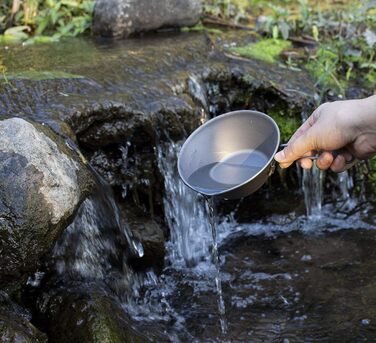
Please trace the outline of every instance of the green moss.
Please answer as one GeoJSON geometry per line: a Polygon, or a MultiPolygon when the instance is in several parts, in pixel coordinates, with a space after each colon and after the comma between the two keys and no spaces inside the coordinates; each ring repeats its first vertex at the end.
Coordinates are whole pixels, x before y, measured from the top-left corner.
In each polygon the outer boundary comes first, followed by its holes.
{"type": "MultiPolygon", "coordinates": [[[[73,79],[82,78],[83,76],[78,75],[64,72],[62,71],[40,71],[31,70],[27,71],[13,73],[9,73],[5,76],[10,80],[15,79],[25,79],[37,81],[43,80],[66,79],[73,79]]],[[[1,79],[5,78],[2,76],[0,76],[0,80],[1,79]]]]}
{"type": "Polygon", "coordinates": [[[270,63],[274,63],[282,51],[290,47],[291,43],[288,41],[276,39],[266,39],[261,41],[241,47],[237,47],[231,48],[231,51],[245,57],[258,59],[270,63]]]}
{"type": "Polygon", "coordinates": [[[370,172],[370,178],[373,184],[374,183],[375,185],[376,181],[376,157],[373,157],[373,158],[369,160],[370,172]]]}
{"type": "Polygon", "coordinates": [[[221,30],[207,27],[201,24],[198,24],[192,27],[184,27],[180,30],[183,32],[202,32],[202,31],[215,34],[221,34],[223,33],[221,30]]]}
{"type": "Polygon", "coordinates": [[[281,142],[284,143],[288,142],[288,141],[295,132],[299,127],[301,123],[300,122],[296,117],[285,113],[286,112],[278,111],[274,111],[270,112],[270,110],[268,113],[276,122],[280,130],[281,138],[281,142]]]}

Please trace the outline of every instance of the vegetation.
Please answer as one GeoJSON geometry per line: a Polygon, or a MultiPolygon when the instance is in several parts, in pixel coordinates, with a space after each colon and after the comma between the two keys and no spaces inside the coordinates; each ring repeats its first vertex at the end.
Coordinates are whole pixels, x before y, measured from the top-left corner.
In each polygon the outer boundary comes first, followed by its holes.
{"type": "MultiPolygon", "coordinates": [[[[281,46],[281,40],[292,41],[297,49],[293,49],[285,54],[284,65],[293,69],[307,68],[316,81],[323,95],[330,91],[345,96],[346,90],[351,85],[361,86],[368,89],[374,87],[376,80],[375,50],[376,46],[376,1],[328,1],[289,0],[279,1],[245,0],[210,0],[206,7],[206,14],[210,16],[248,26],[260,35],[260,46],[278,50],[281,46]],[[269,38],[274,38],[274,43],[269,38]]],[[[258,54],[251,51],[252,46],[232,48],[232,51],[248,57],[265,59],[265,54],[258,54]]],[[[272,58],[266,57],[268,61],[276,61],[275,53],[272,58]]]]}
{"type": "Polygon", "coordinates": [[[22,0],[4,0],[0,8],[0,43],[24,42],[28,43],[37,42],[46,42],[55,41],[64,36],[75,36],[85,32],[90,28],[95,0],[22,0]]]}
{"type": "Polygon", "coordinates": [[[282,52],[284,50],[290,47],[292,45],[289,41],[277,39],[271,39],[267,39],[259,41],[255,43],[242,47],[234,47],[230,50],[243,56],[248,57],[259,59],[269,63],[275,63],[276,59],[282,52]]]}
{"type": "MultiPolygon", "coordinates": [[[[260,38],[257,43],[243,47],[232,47],[231,52],[247,57],[258,58],[271,63],[279,62],[289,68],[297,69],[305,67],[311,73],[323,95],[330,91],[344,96],[347,88],[351,85],[362,86],[366,88],[374,87],[376,76],[375,50],[376,46],[376,1],[323,0],[319,1],[307,0],[205,0],[205,17],[201,23],[193,28],[185,28],[186,31],[206,31],[213,34],[220,34],[226,23],[231,27],[236,26],[250,30],[260,38]],[[284,62],[277,57],[287,49],[284,62]],[[222,25],[215,25],[216,21],[222,25]]],[[[55,41],[64,36],[74,36],[87,32],[90,28],[95,0],[3,0],[0,5],[0,43],[22,42],[26,43],[55,41]]],[[[0,73],[5,75],[5,70],[1,68],[0,73]]]]}

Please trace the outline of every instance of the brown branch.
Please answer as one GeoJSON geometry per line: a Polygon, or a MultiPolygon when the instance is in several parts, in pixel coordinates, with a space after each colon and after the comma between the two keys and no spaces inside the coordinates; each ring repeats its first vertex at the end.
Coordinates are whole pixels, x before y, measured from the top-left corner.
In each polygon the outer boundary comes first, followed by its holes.
{"type": "Polygon", "coordinates": [[[12,5],[11,13],[9,18],[6,24],[7,29],[8,28],[13,26],[14,22],[14,18],[16,14],[17,14],[20,9],[21,0],[13,0],[12,5]]]}
{"type": "Polygon", "coordinates": [[[215,25],[219,26],[226,27],[234,29],[246,30],[250,31],[254,31],[254,29],[248,26],[241,25],[234,23],[215,17],[209,16],[207,16],[202,20],[203,24],[215,25]]]}

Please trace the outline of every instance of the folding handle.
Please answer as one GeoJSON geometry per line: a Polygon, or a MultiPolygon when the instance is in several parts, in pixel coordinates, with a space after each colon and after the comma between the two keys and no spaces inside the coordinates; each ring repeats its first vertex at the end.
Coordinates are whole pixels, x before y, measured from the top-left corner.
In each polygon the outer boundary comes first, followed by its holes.
{"type": "MultiPolygon", "coordinates": [[[[335,150],[331,151],[332,155],[333,155],[334,159],[340,154],[345,151],[342,149],[337,149],[339,150],[335,150]]],[[[304,156],[298,159],[307,158],[312,160],[316,160],[319,158],[320,154],[315,154],[317,155],[305,156],[304,156]]],[[[346,161],[346,164],[353,164],[356,160],[356,159],[353,155],[351,159],[352,160],[346,161]]],[[[286,143],[282,144],[280,144],[279,148],[280,150],[288,146],[288,144],[286,143]]]]}

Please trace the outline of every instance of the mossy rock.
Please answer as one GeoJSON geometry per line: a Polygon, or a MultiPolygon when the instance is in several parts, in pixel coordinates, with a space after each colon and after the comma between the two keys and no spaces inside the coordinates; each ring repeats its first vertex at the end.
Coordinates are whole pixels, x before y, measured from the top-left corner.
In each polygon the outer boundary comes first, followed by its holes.
{"type": "Polygon", "coordinates": [[[240,55],[241,56],[261,60],[270,63],[274,63],[282,52],[282,51],[291,47],[291,43],[288,41],[276,39],[266,39],[255,43],[249,44],[245,46],[239,47],[234,47],[229,50],[240,55]]]}
{"type": "MultiPolygon", "coordinates": [[[[54,71],[43,71],[31,70],[27,70],[27,71],[11,73],[4,74],[8,80],[13,80],[22,79],[38,81],[45,80],[69,79],[74,79],[83,78],[83,76],[79,75],[56,70],[54,71]]],[[[3,74],[0,78],[0,79],[4,79],[4,75],[3,74]]]]}
{"type": "Polygon", "coordinates": [[[100,290],[97,285],[88,284],[82,287],[78,286],[72,286],[72,288],[64,288],[51,290],[43,294],[38,301],[38,309],[40,318],[46,327],[46,331],[49,337],[49,342],[60,343],[69,343],[73,342],[88,343],[144,343],[149,341],[147,337],[137,332],[132,328],[128,317],[117,301],[109,295],[100,290]]]}
{"type": "Polygon", "coordinates": [[[286,109],[278,111],[274,110],[269,111],[268,113],[276,122],[280,130],[280,138],[282,143],[287,143],[291,137],[299,127],[301,125],[301,121],[294,115],[290,113],[287,109],[286,109]]]}
{"type": "Polygon", "coordinates": [[[30,322],[31,316],[29,312],[12,301],[6,293],[0,291],[0,338],[1,342],[14,343],[47,343],[47,336],[41,332],[30,322]]]}

